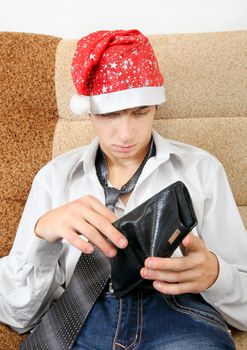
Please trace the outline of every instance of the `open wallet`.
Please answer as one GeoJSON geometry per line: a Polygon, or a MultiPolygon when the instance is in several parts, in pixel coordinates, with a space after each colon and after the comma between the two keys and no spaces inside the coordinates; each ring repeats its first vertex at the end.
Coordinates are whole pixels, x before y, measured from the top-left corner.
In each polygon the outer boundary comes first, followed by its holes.
{"type": "Polygon", "coordinates": [[[144,262],[147,257],[170,257],[178,246],[179,246],[186,235],[197,225],[197,221],[189,191],[183,182],[177,181],[159,192],[131,211],[113,223],[114,227],[122,233],[128,240],[128,246],[124,249],[117,248],[117,255],[110,259],[111,263],[111,271],[112,285],[115,296],[119,298],[133,289],[137,287],[145,286],[145,288],[152,288],[152,281],[143,280],[140,274],[140,269],[144,266],[144,262]]]}

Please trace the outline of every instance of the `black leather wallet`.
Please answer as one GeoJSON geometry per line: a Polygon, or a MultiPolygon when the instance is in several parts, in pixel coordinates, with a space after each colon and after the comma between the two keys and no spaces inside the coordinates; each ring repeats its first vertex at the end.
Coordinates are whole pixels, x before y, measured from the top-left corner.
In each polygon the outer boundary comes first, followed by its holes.
{"type": "Polygon", "coordinates": [[[159,192],[147,200],[139,206],[116,221],[112,224],[128,238],[128,246],[124,249],[117,249],[117,255],[110,259],[111,263],[111,268],[112,286],[116,297],[121,297],[142,283],[147,286],[149,282],[150,288],[152,288],[152,283],[142,279],[140,275],[140,270],[144,265],[145,258],[152,256],[163,257],[170,257],[175,250],[180,244],[185,236],[196,226],[197,221],[189,191],[183,182],[177,181],[159,192]]]}

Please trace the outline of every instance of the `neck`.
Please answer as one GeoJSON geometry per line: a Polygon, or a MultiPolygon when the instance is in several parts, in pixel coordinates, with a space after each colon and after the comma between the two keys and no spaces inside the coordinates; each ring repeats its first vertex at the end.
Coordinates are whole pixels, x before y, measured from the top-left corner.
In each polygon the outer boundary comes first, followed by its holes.
{"type": "Polygon", "coordinates": [[[110,156],[106,156],[106,159],[109,172],[111,168],[122,170],[130,168],[138,167],[141,163],[143,160],[145,156],[145,154],[143,155],[138,156],[140,157],[135,157],[135,159],[117,159],[110,156]]]}
{"type": "Polygon", "coordinates": [[[105,160],[107,164],[107,178],[111,183],[114,188],[120,189],[136,172],[145,158],[151,156],[150,151],[154,156],[155,152],[155,147],[152,142],[152,146],[150,149],[150,142],[146,147],[146,149],[133,159],[127,158],[129,159],[117,159],[114,157],[108,156],[102,150],[105,160]]]}
{"type": "Polygon", "coordinates": [[[144,166],[149,158],[155,155],[155,145],[152,141],[150,148],[143,159],[142,164],[132,163],[132,168],[124,166],[125,171],[122,171],[123,167],[112,165],[111,166],[107,165],[107,159],[101,149],[98,150],[96,157],[96,170],[98,178],[100,182],[104,189],[106,198],[106,205],[113,208],[115,204],[119,197],[131,193],[135,186],[141,173],[144,166]],[[113,187],[111,190],[107,184],[107,180],[109,179],[113,187]]]}
{"type": "Polygon", "coordinates": [[[141,154],[137,155],[136,155],[134,159],[129,158],[123,159],[125,158],[117,158],[110,156],[112,155],[107,156],[107,154],[105,154],[105,158],[107,163],[108,174],[108,178],[112,185],[114,187],[119,189],[120,188],[133,176],[144,159],[149,148],[148,144],[146,148],[141,154]]]}
{"type": "Polygon", "coordinates": [[[127,183],[130,178],[134,175],[138,168],[140,164],[133,164],[130,166],[116,166],[114,165],[110,167],[108,167],[108,178],[113,187],[119,189],[126,183],[127,183]]]}
{"type": "Polygon", "coordinates": [[[150,141],[147,145],[136,154],[132,157],[125,157],[127,158],[121,157],[117,157],[112,154],[113,153],[108,152],[102,148],[103,153],[107,162],[108,170],[109,171],[113,168],[117,169],[122,170],[129,168],[133,168],[137,167],[141,164],[145,157],[148,151],[150,146],[150,141]]]}

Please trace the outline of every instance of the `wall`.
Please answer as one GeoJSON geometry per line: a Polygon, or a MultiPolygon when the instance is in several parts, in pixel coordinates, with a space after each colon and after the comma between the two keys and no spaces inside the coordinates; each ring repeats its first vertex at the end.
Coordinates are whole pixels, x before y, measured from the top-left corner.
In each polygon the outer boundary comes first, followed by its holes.
{"type": "Polygon", "coordinates": [[[92,31],[103,29],[123,29],[138,28],[147,34],[162,33],[220,31],[240,29],[247,29],[247,0],[150,0],[124,0],[120,1],[114,0],[95,1],[71,0],[45,0],[41,1],[29,0],[0,0],[0,31],[10,31],[42,33],[60,36],[64,38],[77,38],[92,31]]]}

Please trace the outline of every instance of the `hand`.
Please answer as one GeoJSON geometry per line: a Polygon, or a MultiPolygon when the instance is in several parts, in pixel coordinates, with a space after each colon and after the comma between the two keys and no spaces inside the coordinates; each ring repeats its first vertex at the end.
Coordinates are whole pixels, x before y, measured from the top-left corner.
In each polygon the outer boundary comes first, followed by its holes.
{"type": "Polygon", "coordinates": [[[35,232],[37,236],[51,242],[54,242],[64,238],[72,245],[85,253],[90,254],[94,252],[94,245],[100,249],[103,253],[109,257],[116,255],[116,249],[114,246],[121,248],[125,248],[128,243],[127,239],[111,224],[116,218],[112,211],[107,208],[96,198],[92,196],[84,196],[79,199],[50,211],[43,215],[38,221],[35,227],[35,232]],[[83,235],[85,238],[80,237],[79,235],[83,235]]]}
{"type": "Polygon", "coordinates": [[[172,295],[187,293],[199,293],[210,287],[217,279],[219,272],[218,258],[207,249],[203,241],[191,233],[186,236],[182,242],[181,249],[184,255],[183,257],[166,258],[152,257],[145,259],[145,267],[141,269],[141,276],[145,279],[154,280],[153,285],[159,292],[166,294],[174,294],[172,295]]]}

